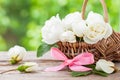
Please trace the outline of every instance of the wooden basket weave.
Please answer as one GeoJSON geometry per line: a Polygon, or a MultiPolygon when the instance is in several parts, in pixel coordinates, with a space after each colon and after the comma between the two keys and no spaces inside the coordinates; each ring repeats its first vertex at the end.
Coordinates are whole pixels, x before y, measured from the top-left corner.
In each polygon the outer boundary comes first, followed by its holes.
{"type": "MultiPolygon", "coordinates": [[[[95,61],[97,61],[97,60],[102,58],[103,59],[109,60],[112,61],[120,61],[120,33],[117,33],[113,31],[112,35],[108,38],[107,39],[103,39],[98,42],[95,44],[88,44],[84,42],[68,43],[70,42],[58,42],[57,44],[60,50],[70,59],[71,59],[79,54],[83,52],[91,52],[94,56],[95,61]]],[[[105,0],[100,0],[104,11],[104,20],[107,24],[108,20],[108,15],[106,5],[104,1],[105,0]]],[[[88,0],[84,0],[81,13],[82,14],[82,18],[84,19],[84,15],[86,7],[88,0]]]]}

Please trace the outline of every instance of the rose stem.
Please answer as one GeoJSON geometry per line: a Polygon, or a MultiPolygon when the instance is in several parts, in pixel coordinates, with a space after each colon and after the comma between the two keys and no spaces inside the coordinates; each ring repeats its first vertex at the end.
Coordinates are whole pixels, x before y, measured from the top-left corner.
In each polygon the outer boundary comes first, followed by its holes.
{"type": "Polygon", "coordinates": [[[13,71],[16,71],[16,69],[12,69],[8,70],[1,72],[0,73],[1,74],[13,71]]]}
{"type": "Polygon", "coordinates": [[[0,66],[7,66],[11,64],[7,63],[5,64],[0,64],[0,66]]]}

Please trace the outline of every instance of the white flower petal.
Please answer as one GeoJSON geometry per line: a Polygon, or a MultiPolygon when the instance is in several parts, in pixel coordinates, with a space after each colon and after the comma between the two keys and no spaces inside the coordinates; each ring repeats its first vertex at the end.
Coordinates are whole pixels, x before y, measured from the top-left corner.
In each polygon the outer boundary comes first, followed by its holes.
{"type": "Polygon", "coordinates": [[[23,64],[25,65],[23,66],[28,66],[28,69],[27,67],[25,71],[28,72],[33,72],[38,70],[38,64],[34,62],[27,62],[23,64]]]}
{"type": "Polygon", "coordinates": [[[83,38],[86,43],[90,44],[94,44],[98,42],[99,40],[94,41],[89,39],[88,37],[84,36],[83,38]]]}
{"type": "Polygon", "coordinates": [[[16,61],[22,60],[26,53],[27,53],[24,47],[18,46],[17,45],[9,49],[8,54],[12,60],[13,57],[14,59],[15,57],[16,61]]]}
{"type": "Polygon", "coordinates": [[[90,11],[86,20],[87,23],[89,24],[93,24],[97,22],[104,22],[104,20],[103,16],[97,13],[94,13],[92,10],[91,13],[90,11]]]}
{"type": "Polygon", "coordinates": [[[112,36],[113,31],[111,25],[108,23],[106,23],[107,28],[108,28],[106,33],[104,37],[106,40],[111,34],[112,36]]]}
{"type": "Polygon", "coordinates": [[[84,20],[81,20],[81,21],[77,23],[73,23],[72,25],[72,29],[75,34],[79,37],[83,37],[87,28],[86,23],[84,20]]]}
{"type": "Polygon", "coordinates": [[[114,69],[114,67],[113,69],[110,65],[109,67],[106,63],[101,64],[102,67],[101,68],[103,71],[110,74],[111,73],[113,73],[114,69]]]}
{"type": "Polygon", "coordinates": [[[66,17],[62,20],[65,25],[66,26],[64,26],[66,30],[72,30],[72,25],[73,23],[77,23],[81,21],[82,20],[81,13],[77,12],[73,12],[75,13],[71,13],[66,16],[64,16],[66,17]]]}
{"type": "Polygon", "coordinates": [[[113,63],[109,61],[103,60],[105,59],[100,59],[96,64],[96,69],[102,71],[103,71],[109,74],[113,72],[114,72],[114,68],[111,68],[115,66],[114,63],[113,63]]]}
{"type": "Polygon", "coordinates": [[[84,40],[86,43],[93,44],[98,42],[98,41],[103,39],[104,37],[106,39],[107,38],[112,34],[112,30],[111,26],[107,23],[105,23],[103,17],[99,14],[92,12],[90,12],[86,21],[88,26],[88,27],[85,34],[84,40]]]}
{"type": "Polygon", "coordinates": [[[63,42],[68,42],[72,43],[76,42],[76,38],[74,33],[71,31],[67,31],[63,33],[62,33],[60,37],[60,40],[63,42]]]}
{"type": "Polygon", "coordinates": [[[50,17],[50,20],[46,21],[45,25],[42,29],[42,31],[41,29],[42,33],[43,41],[49,44],[53,44],[59,41],[59,37],[64,31],[64,27],[62,26],[64,26],[58,15],[55,17],[54,15],[51,19],[50,17]]]}
{"type": "Polygon", "coordinates": [[[111,66],[115,66],[115,64],[113,62],[109,61],[107,61],[108,65],[111,66]]]}
{"type": "Polygon", "coordinates": [[[91,44],[97,43],[98,41],[103,39],[106,32],[106,28],[105,30],[106,26],[105,28],[103,24],[94,24],[92,25],[88,25],[88,27],[85,34],[84,39],[85,42],[91,44]]]}
{"type": "Polygon", "coordinates": [[[101,71],[102,69],[101,70],[101,66],[97,61],[95,69],[101,71]]]}

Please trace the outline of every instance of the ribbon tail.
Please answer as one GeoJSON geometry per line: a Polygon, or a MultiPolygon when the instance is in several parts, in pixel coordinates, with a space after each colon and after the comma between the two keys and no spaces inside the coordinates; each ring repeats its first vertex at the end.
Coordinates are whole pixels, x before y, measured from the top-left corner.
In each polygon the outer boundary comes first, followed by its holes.
{"type": "Polygon", "coordinates": [[[89,68],[82,66],[77,65],[73,65],[68,67],[73,71],[81,71],[81,72],[93,70],[90,68],[89,68]]]}
{"type": "Polygon", "coordinates": [[[90,53],[85,52],[87,53],[82,53],[74,58],[74,64],[79,65],[84,65],[93,64],[94,62],[94,55],[90,53]]]}
{"type": "Polygon", "coordinates": [[[66,66],[65,63],[62,63],[61,65],[53,67],[47,68],[43,71],[57,71],[61,70],[66,66]]]}
{"type": "Polygon", "coordinates": [[[63,54],[65,53],[61,52],[58,48],[51,48],[51,54],[55,59],[60,60],[64,60],[62,61],[69,59],[63,54]]]}

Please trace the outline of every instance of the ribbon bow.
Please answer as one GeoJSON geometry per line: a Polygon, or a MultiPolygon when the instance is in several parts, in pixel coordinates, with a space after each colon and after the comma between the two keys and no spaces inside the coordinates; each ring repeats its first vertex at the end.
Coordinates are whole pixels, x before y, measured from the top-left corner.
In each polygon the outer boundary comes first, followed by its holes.
{"type": "Polygon", "coordinates": [[[87,53],[82,53],[72,59],[68,59],[64,54],[65,53],[63,53],[57,48],[51,48],[51,55],[55,58],[59,60],[65,61],[60,65],[55,67],[46,68],[45,71],[58,71],[62,69],[67,66],[73,71],[88,71],[92,69],[90,68],[88,68],[82,65],[87,65],[95,63],[94,62],[94,58],[93,54],[86,52],[87,53]]]}

